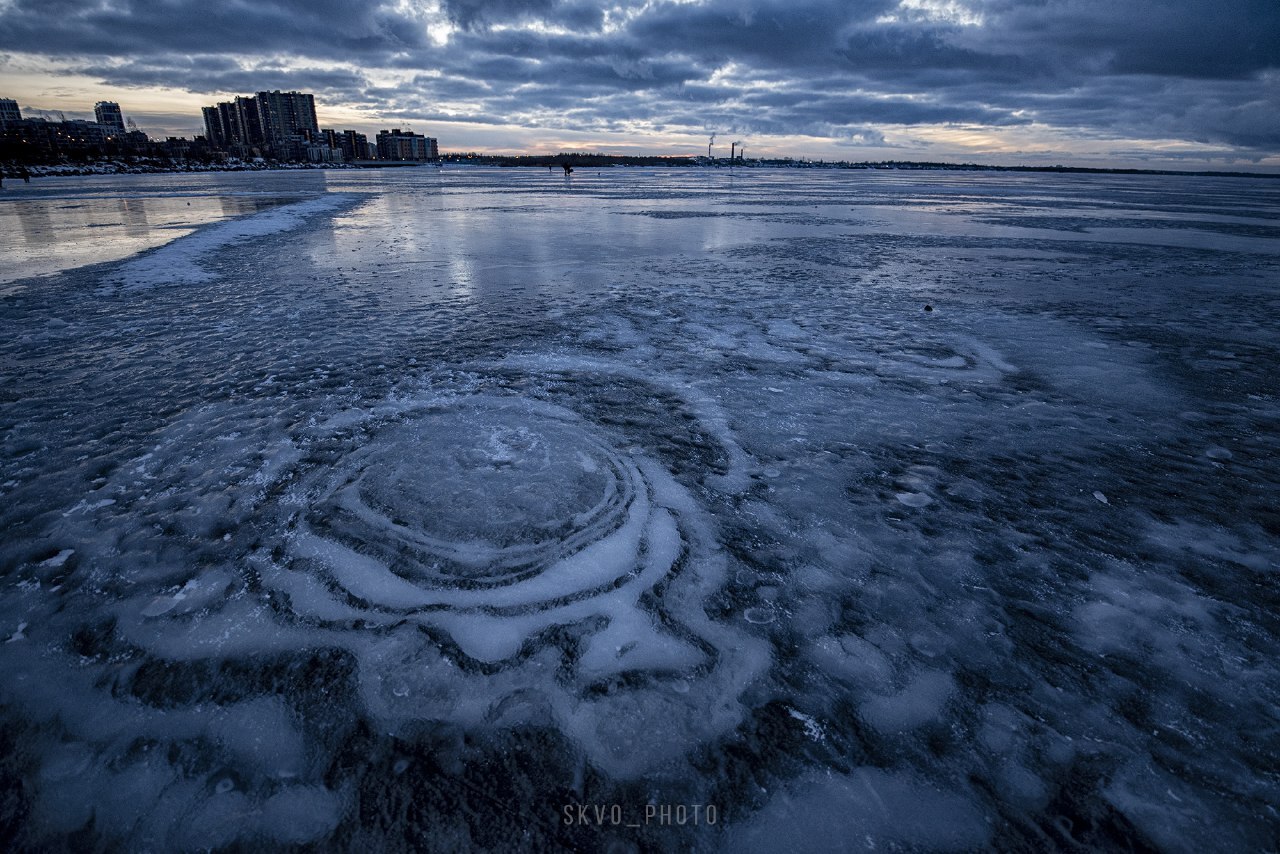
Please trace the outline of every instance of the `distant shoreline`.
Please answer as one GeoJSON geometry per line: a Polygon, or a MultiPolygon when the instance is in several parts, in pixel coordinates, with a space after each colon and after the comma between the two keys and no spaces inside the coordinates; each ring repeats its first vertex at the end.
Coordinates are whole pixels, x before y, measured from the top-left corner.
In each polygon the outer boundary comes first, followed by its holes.
{"type": "MultiPolygon", "coordinates": [[[[872,171],[925,171],[1174,176],[1280,179],[1280,173],[1218,170],[1188,170],[1055,166],[961,164],[938,162],[898,161],[859,162],[780,159],[730,160],[726,158],[657,157],[591,154],[513,155],[444,154],[438,162],[423,163],[363,161],[359,163],[293,163],[289,162],[183,163],[104,161],[81,164],[28,164],[32,177],[79,177],[96,175],[205,173],[275,171],[425,167],[445,165],[493,168],[549,168],[565,163],[587,168],[618,167],[715,169],[722,168],[747,169],[834,169],[872,171]]],[[[15,176],[6,168],[5,177],[14,180],[15,176]]]]}
{"type": "Polygon", "coordinates": [[[1179,170],[1095,167],[964,164],[923,161],[847,161],[799,160],[792,158],[765,158],[745,160],[725,158],[687,157],[665,157],[568,153],[553,155],[488,155],[455,153],[442,155],[441,161],[445,163],[506,167],[530,167],[545,168],[566,162],[587,167],[606,166],[639,166],[695,168],[805,168],[882,171],[1034,172],[1076,174],[1165,175],[1196,177],[1219,177],[1280,178],[1280,173],[1254,172],[1235,170],[1179,170]]]}

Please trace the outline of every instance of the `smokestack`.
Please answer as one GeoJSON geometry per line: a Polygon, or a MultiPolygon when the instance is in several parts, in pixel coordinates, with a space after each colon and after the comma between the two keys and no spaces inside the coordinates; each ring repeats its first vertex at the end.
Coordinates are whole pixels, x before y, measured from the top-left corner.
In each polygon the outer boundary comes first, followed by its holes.
{"type": "Polygon", "coordinates": [[[710,159],[712,155],[712,144],[715,142],[716,135],[713,131],[710,135],[708,146],[708,158],[710,159]]]}
{"type": "Polygon", "coordinates": [[[731,158],[730,156],[731,163],[735,158],[735,149],[738,142],[732,142],[731,145],[731,158]]]}

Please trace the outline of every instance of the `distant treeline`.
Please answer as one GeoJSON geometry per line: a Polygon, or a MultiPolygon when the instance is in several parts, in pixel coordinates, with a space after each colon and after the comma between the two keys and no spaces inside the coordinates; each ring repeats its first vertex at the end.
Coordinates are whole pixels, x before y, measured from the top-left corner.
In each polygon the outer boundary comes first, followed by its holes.
{"type": "Polygon", "coordinates": [[[494,155],[467,152],[463,153],[441,153],[442,162],[505,167],[554,167],[566,164],[583,167],[602,166],[686,167],[707,166],[729,166],[753,168],[807,168],[885,170],[926,170],[992,172],[1018,172],[1141,175],[1165,175],[1280,178],[1280,174],[1237,171],[1142,169],[1132,168],[1078,167],[1058,165],[1039,166],[909,161],[832,161],[786,158],[767,158],[737,159],[682,156],[642,156],[576,152],[563,152],[553,155],[494,155]]]}
{"type": "Polygon", "coordinates": [[[1197,170],[1173,170],[1124,168],[1052,166],[964,164],[956,164],[939,162],[901,161],[861,162],[857,163],[816,161],[800,164],[834,168],[912,170],[930,170],[1061,173],[1138,175],[1163,175],[1280,178],[1280,173],[1267,173],[1236,171],[1197,170]]]}
{"type": "Polygon", "coordinates": [[[699,161],[693,157],[612,155],[597,153],[563,152],[553,155],[487,155],[468,152],[464,153],[442,153],[441,161],[447,163],[462,163],[514,167],[552,167],[567,164],[578,166],[661,166],[683,167],[699,165],[699,161]]]}

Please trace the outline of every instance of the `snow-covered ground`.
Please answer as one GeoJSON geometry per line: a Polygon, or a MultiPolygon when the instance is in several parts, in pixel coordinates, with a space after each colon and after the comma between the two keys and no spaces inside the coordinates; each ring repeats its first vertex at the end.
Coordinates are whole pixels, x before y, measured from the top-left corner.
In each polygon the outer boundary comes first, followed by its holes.
{"type": "Polygon", "coordinates": [[[48,178],[4,190],[0,238],[0,825],[23,846],[179,849],[316,842],[345,849],[639,846],[670,850],[1059,849],[1268,850],[1280,833],[1280,398],[1280,183],[1239,179],[751,170],[445,170],[48,178]]]}

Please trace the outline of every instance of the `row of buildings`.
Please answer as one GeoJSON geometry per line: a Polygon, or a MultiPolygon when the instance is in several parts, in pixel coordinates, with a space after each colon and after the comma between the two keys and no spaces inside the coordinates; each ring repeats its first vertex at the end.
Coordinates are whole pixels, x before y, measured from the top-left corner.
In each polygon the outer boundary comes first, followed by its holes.
{"type": "Polygon", "coordinates": [[[154,143],[143,133],[125,122],[121,109],[116,102],[98,102],[94,107],[95,120],[53,120],[45,116],[24,118],[16,100],[0,98],[0,142],[9,156],[0,159],[51,159],[61,154],[87,152],[106,155],[119,154],[150,154],[154,143]],[[16,157],[14,153],[26,153],[27,157],[16,157]]]}
{"type": "Polygon", "coordinates": [[[439,159],[437,139],[397,128],[379,132],[371,143],[366,135],[353,130],[320,129],[312,93],[272,91],[203,107],[205,135],[189,139],[173,137],[153,141],[125,119],[118,103],[103,101],[94,106],[95,121],[23,117],[17,101],[0,98],[0,160],[53,161],[62,158],[91,159],[97,157],[136,156],[213,161],[230,158],[329,163],[385,161],[435,161],[439,159]]]}
{"type": "Polygon", "coordinates": [[[398,129],[380,131],[371,145],[366,135],[352,130],[321,129],[318,123],[313,94],[307,93],[272,91],[242,97],[202,108],[206,138],[212,149],[242,157],[263,156],[279,160],[323,162],[350,162],[372,160],[408,161],[434,161],[439,159],[437,139],[398,129]]]}

